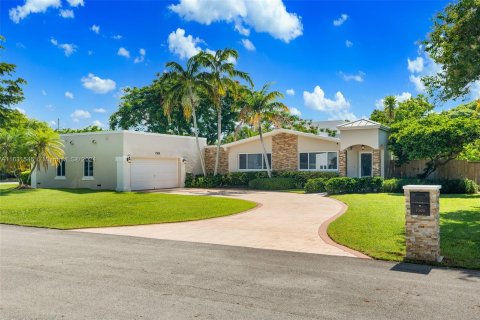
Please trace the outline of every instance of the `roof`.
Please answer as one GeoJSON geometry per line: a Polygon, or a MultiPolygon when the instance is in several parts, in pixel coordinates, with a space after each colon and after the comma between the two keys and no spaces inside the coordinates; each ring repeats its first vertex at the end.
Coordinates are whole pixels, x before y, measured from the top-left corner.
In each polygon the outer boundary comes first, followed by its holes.
{"type": "Polygon", "coordinates": [[[348,121],[342,120],[330,120],[326,121],[312,121],[312,125],[320,129],[324,128],[325,130],[326,128],[337,131],[337,126],[343,124],[347,122],[348,121]]]}
{"type": "MultiPolygon", "coordinates": [[[[181,138],[190,139],[195,139],[195,137],[193,136],[185,136],[169,134],[164,134],[148,132],[139,131],[125,130],[105,130],[103,131],[90,132],[68,133],[64,133],[60,134],[61,138],[63,136],[82,136],[95,135],[118,134],[125,134],[144,135],[148,136],[167,137],[181,138]]],[[[199,138],[199,139],[204,140],[206,140],[206,138],[200,137],[199,138]]]]}
{"type": "Polygon", "coordinates": [[[386,131],[390,129],[382,124],[369,119],[360,119],[358,120],[339,125],[336,127],[340,130],[344,130],[365,129],[374,129],[376,128],[381,129],[386,131]]]}
{"type": "MultiPolygon", "coordinates": [[[[302,132],[288,129],[275,129],[273,130],[263,134],[263,137],[268,137],[276,135],[282,133],[294,134],[295,135],[300,136],[317,139],[327,141],[336,142],[340,142],[340,140],[341,139],[332,137],[317,135],[318,134],[306,133],[302,132]]],[[[251,142],[259,139],[259,135],[252,137],[225,144],[222,146],[227,148],[245,143],[251,142]]]]}

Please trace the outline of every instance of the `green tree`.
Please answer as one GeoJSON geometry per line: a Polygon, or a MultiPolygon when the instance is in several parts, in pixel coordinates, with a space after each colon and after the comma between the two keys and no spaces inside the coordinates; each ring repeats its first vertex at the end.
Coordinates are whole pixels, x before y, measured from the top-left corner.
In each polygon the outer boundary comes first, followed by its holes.
{"type": "MultiPolygon", "coordinates": [[[[19,103],[24,100],[24,95],[23,90],[21,86],[27,83],[23,78],[14,78],[13,75],[15,73],[16,65],[5,62],[0,62],[0,110],[5,109],[11,106],[19,103]]],[[[0,35],[0,43],[6,41],[4,37],[0,35]]],[[[0,51],[5,48],[0,44],[0,51]]]]}
{"type": "Polygon", "coordinates": [[[199,134],[197,122],[197,110],[200,104],[200,92],[206,90],[206,82],[204,76],[202,78],[201,65],[197,56],[193,56],[188,60],[186,69],[176,62],[169,62],[165,65],[170,71],[164,74],[165,81],[169,81],[172,84],[167,94],[163,104],[164,112],[170,118],[173,108],[179,105],[182,107],[184,117],[188,122],[191,118],[193,121],[193,129],[195,137],[197,149],[201,162],[202,171],[205,177],[206,175],[206,171],[204,159],[202,151],[200,147],[199,138],[199,134]]]}
{"type": "Polygon", "coordinates": [[[443,11],[436,14],[433,21],[432,31],[423,42],[425,46],[425,50],[434,61],[442,66],[442,70],[438,74],[431,76],[427,76],[422,79],[431,95],[437,95],[440,100],[445,101],[465,96],[469,93],[471,84],[475,81],[480,80],[480,0],[460,0],[448,5],[443,11]]]}
{"type": "Polygon", "coordinates": [[[76,133],[96,132],[98,132],[102,131],[104,130],[100,127],[96,125],[90,125],[86,127],[78,129],[66,128],[61,129],[55,131],[59,133],[59,134],[76,133]]]}
{"type": "Polygon", "coordinates": [[[268,175],[271,179],[271,169],[268,160],[265,145],[263,138],[262,125],[265,123],[273,123],[276,127],[280,127],[283,120],[283,112],[288,112],[288,107],[276,99],[284,97],[279,91],[274,91],[268,92],[270,84],[265,84],[261,90],[255,91],[256,90],[243,89],[244,93],[242,97],[242,105],[240,113],[240,118],[242,122],[250,125],[253,129],[258,131],[259,136],[262,147],[263,160],[266,165],[268,175]]]}
{"type": "Polygon", "coordinates": [[[0,151],[1,155],[0,164],[0,171],[13,175],[19,181],[19,185],[23,187],[24,182],[21,178],[20,173],[29,169],[30,165],[29,150],[27,146],[26,127],[12,127],[8,129],[0,129],[0,151]]]}
{"type": "Polygon", "coordinates": [[[209,84],[209,96],[213,104],[217,111],[217,148],[215,165],[214,170],[214,175],[217,175],[218,169],[220,150],[222,139],[222,115],[223,105],[222,101],[227,94],[229,90],[234,90],[239,86],[232,78],[237,78],[245,80],[251,84],[253,83],[247,73],[237,70],[231,60],[232,59],[238,60],[238,51],[227,48],[222,50],[217,50],[214,55],[206,52],[201,52],[198,58],[203,67],[205,67],[208,71],[203,73],[203,76],[209,84]]]}
{"type": "Polygon", "coordinates": [[[394,121],[395,115],[395,110],[397,103],[397,101],[395,97],[393,96],[388,96],[384,98],[383,104],[385,113],[388,125],[394,121]]]}

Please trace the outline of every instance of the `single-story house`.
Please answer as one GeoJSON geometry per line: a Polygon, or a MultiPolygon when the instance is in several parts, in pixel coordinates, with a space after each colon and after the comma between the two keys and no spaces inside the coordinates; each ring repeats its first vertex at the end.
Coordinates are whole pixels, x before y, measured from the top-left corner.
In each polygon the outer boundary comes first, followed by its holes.
{"type": "MultiPolygon", "coordinates": [[[[181,187],[184,183],[186,173],[202,174],[200,157],[193,137],[125,131],[66,134],[61,135],[65,145],[65,158],[57,168],[50,168],[46,171],[36,171],[32,176],[32,185],[37,187],[54,188],[75,188],[114,189],[118,191],[125,191],[181,187]]],[[[390,157],[387,151],[388,128],[374,121],[364,119],[337,125],[339,135],[331,137],[324,133],[314,134],[285,129],[277,129],[264,134],[264,139],[268,161],[273,170],[327,171],[350,177],[385,176],[390,157]]],[[[223,145],[220,150],[219,173],[266,170],[259,135],[223,145]]],[[[201,138],[200,143],[206,165],[207,172],[213,172],[216,154],[216,146],[206,146],[206,139],[201,138]]]]}

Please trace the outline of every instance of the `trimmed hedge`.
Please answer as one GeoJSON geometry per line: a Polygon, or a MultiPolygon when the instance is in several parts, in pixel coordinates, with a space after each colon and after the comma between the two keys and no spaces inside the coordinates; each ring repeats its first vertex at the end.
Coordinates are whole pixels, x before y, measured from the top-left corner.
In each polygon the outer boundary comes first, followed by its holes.
{"type": "MultiPolygon", "coordinates": [[[[251,172],[233,172],[217,176],[209,175],[206,176],[200,175],[187,174],[185,184],[186,187],[206,188],[234,187],[248,187],[250,181],[256,179],[268,177],[267,172],[263,171],[253,171],[251,172]]],[[[309,179],[320,178],[326,178],[337,177],[339,173],[333,172],[317,172],[295,171],[272,171],[272,177],[292,178],[295,184],[294,188],[303,188],[309,179]]]]}
{"type": "Polygon", "coordinates": [[[317,178],[313,179],[309,179],[305,185],[304,189],[306,193],[319,193],[326,192],[326,188],[325,187],[326,183],[328,180],[328,178],[317,178]]]}
{"type": "Polygon", "coordinates": [[[352,193],[363,193],[380,192],[382,189],[382,185],[383,179],[379,177],[352,178],[347,177],[339,177],[330,179],[326,182],[325,187],[326,191],[331,194],[352,193]]]}
{"type": "Polygon", "coordinates": [[[394,178],[392,179],[387,179],[383,181],[382,190],[383,192],[396,193],[403,193],[403,186],[412,184],[413,185],[423,185],[427,184],[432,185],[441,185],[442,187],[440,191],[443,194],[473,194],[478,192],[479,188],[475,181],[468,179],[427,179],[427,180],[412,178],[408,178],[398,179],[394,178]]]}
{"type": "Polygon", "coordinates": [[[26,184],[30,185],[30,181],[27,181],[28,177],[30,173],[30,170],[26,170],[28,171],[24,171],[20,173],[20,177],[23,183],[26,184]]]}
{"type": "Polygon", "coordinates": [[[270,178],[260,178],[254,179],[249,182],[249,188],[253,189],[262,190],[283,190],[294,189],[296,185],[294,178],[282,177],[274,177],[270,178]]]}

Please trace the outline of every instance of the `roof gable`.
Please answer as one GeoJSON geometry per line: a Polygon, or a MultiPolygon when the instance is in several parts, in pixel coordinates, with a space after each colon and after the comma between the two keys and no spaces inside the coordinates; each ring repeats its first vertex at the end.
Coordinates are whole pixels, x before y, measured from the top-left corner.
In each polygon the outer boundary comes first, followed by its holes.
{"type": "Polygon", "coordinates": [[[384,130],[388,130],[389,128],[383,125],[382,124],[369,119],[360,119],[358,120],[339,125],[339,126],[336,127],[340,130],[344,130],[363,129],[376,129],[376,128],[384,130]]]}

